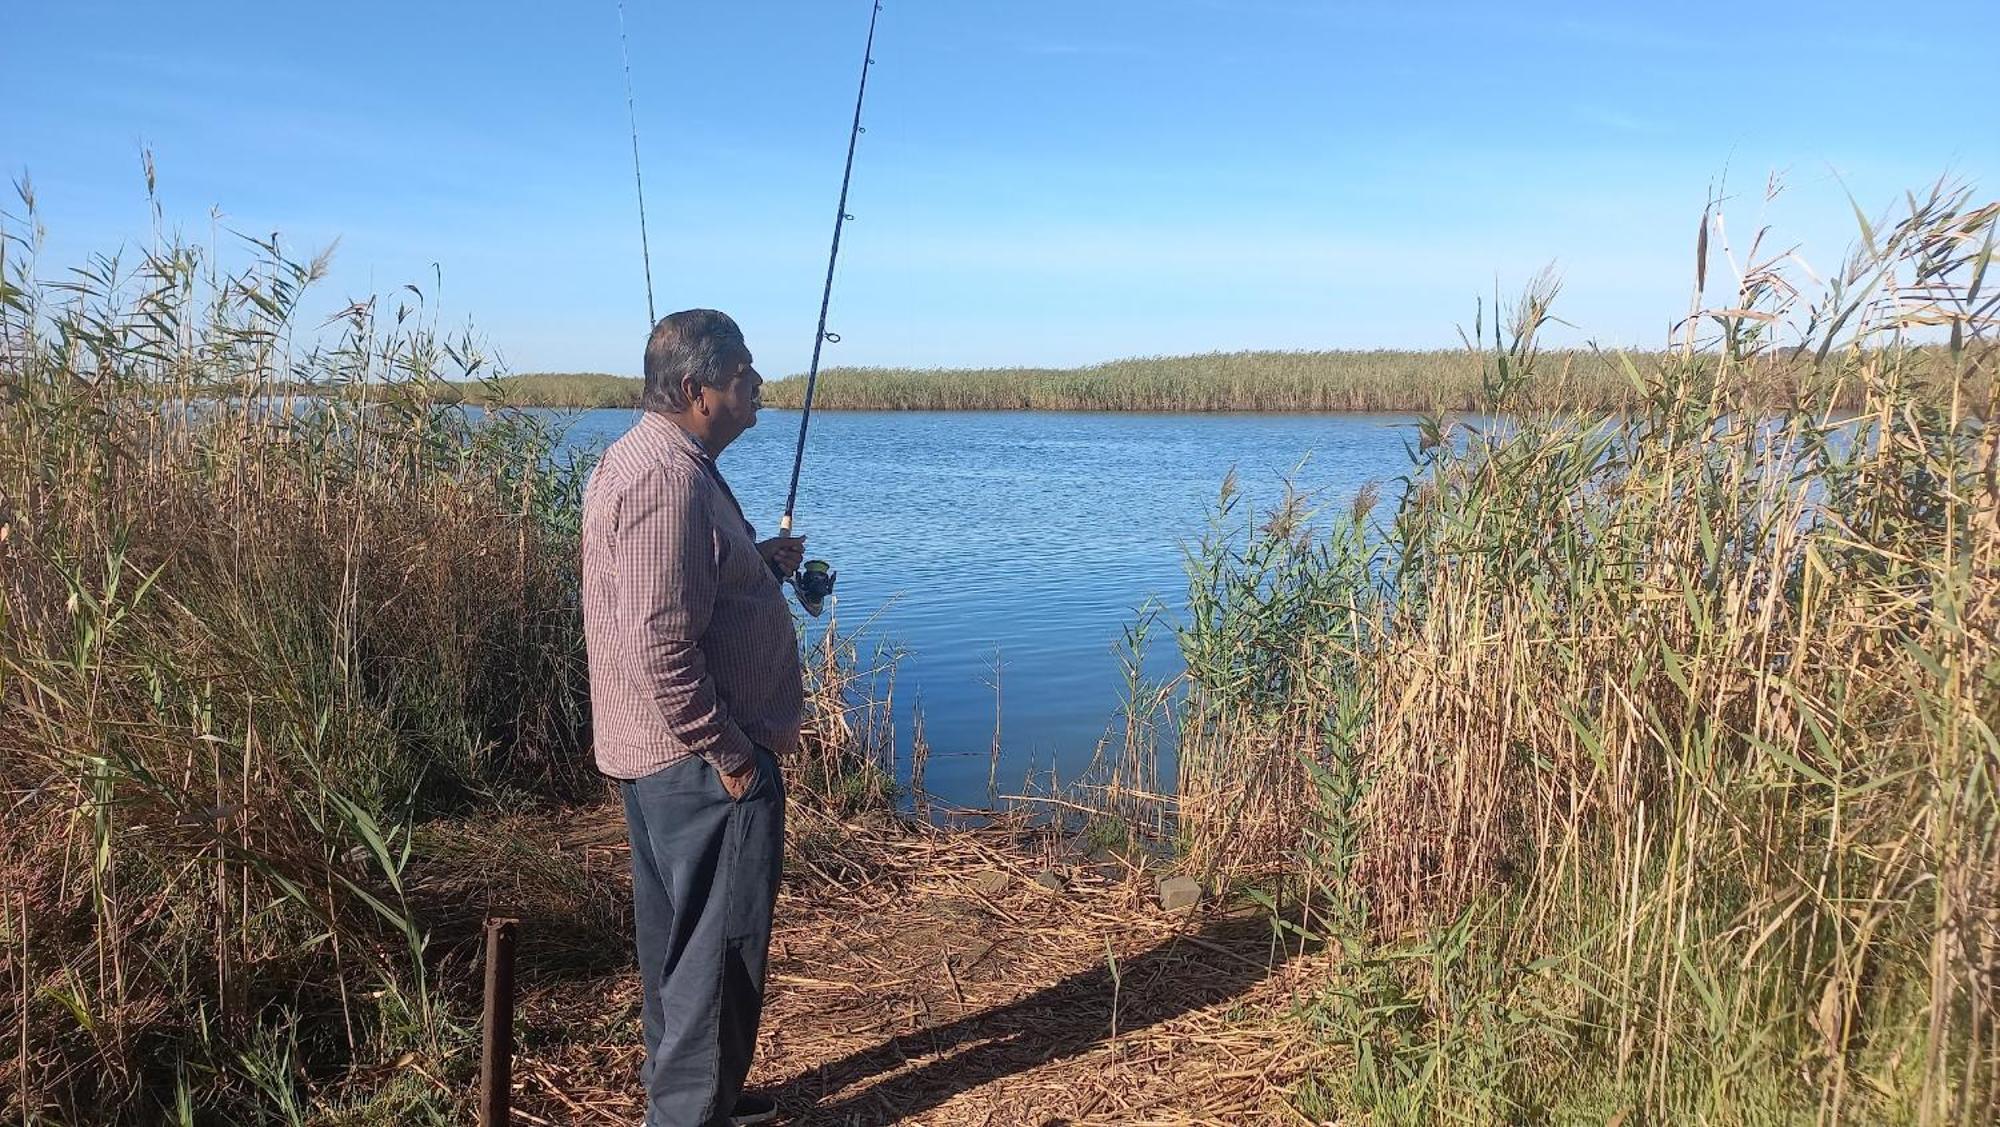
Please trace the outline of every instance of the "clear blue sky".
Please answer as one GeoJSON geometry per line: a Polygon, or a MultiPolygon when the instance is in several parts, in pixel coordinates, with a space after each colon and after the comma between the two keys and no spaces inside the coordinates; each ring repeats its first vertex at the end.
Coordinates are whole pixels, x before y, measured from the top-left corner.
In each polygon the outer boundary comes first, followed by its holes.
{"type": "MultiPolygon", "coordinates": [[[[831,362],[929,365],[1074,364],[1127,355],[1249,348],[1450,346],[1478,296],[1511,289],[1552,260],[1567,279],[1560,314],[1603,342],[1653,345],[1687,299],[1694,233],[1706,192],[1727,175],[1736,232],[1767,219],[1829,269],[1854,232],[1847,191],[1873,211],[1946,172],[2000,191],[2000,136],[1991,99],[2000,2],[1676,4],[1316,3],[1290,0],[886,0],[834,309],[831,362]],[[1761,189],[1774,170],[1789,186],[1766,216],[1761,189]]],[[[0,14],[0,167],[33,176],[50,234],[48,268],[143,237],[149,228],[138,151],[155,150],[168,221],[205,240],[211,207],[243,231],[279,231],[303,250],[340,242],[323,307],[442,272],[447,319],[470,318],[516,370],[636,371],[645,318],[614,3],[115,3],[12,0],[0,14]]],[[[809,349],[868,0],[631,0],[628,10],[660,311],[703,304],[735,313],[769,375],[802,370],[809,349]]]]}

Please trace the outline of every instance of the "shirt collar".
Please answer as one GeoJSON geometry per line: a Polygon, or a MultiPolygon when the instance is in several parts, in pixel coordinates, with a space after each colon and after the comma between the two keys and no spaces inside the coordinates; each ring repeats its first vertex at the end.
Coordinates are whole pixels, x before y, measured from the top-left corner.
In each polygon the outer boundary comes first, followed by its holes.
{"type": "Polygon", "coordinates": [[[696,438],[671,419],[653,412],[642,412],[640,426],[649,428],[650,432],[669,447],[687,455],[706,468],[712,470],[716,469],[714,460],[696,438]]]}
{"type": "Polygon", "coordinates": [[[639,424],[666,447],[693,460],[706,476],[717,485],[736,512],[746,532],[754,541],[755,531],[713,459],[696,438],[671,419],[651,412],[643,412],[639,424]]]}

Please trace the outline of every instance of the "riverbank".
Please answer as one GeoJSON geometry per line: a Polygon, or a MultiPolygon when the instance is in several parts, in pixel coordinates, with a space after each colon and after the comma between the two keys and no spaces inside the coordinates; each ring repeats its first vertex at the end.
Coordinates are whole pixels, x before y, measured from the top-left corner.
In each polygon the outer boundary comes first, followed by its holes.
{"type": "MultiPolygon", "coordinates": [[[[1322,1057],[1288,1012],[1325,957],[1276,945],[1265,913],[1245,901],[1234,910],[1163,911],[1152,891],[1156,873],[1121,862],[1095,862],[1066,838],[1015,819],[977,829],[950,829],[881,815],[830,822],[806,816],[777,910],[770,994],[751,1086],[774,1096],[795,1125],[1175,1122],[1224,1125],[1309,1122],[1291,1110],[1293,1091],[1322,1057]]],[[[624,960],[579,975],[572,960],[522,959],[517,1105],[533,1123],[638,1122],[640,1116],[637,972],[624,960]]],[[[565,858],[624,897],[623,824],[615,808],[599,807],[547,819],[516,819],[505,832],[539,856],[565,858]]],[[[536,918],[531,908],[521,934],[532,952],[576,927],[563,916],[536,918]]],[[[492,909],[520,915],[511,899],[496,893],[492,909]]]]}

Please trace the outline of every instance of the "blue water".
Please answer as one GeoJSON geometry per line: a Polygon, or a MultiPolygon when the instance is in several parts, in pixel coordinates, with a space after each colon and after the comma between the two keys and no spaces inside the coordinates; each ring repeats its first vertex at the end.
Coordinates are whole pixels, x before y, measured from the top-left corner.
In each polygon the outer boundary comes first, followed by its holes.
{"type": "MultiPolygon", "coordinates": [[[[1000,681],[1001,791],[1017,789],[1031,765],[1067,780],[1082,770],[1116,719],[1125,680],[1115,648],[1142,604],[1157,598],[1171,612],[1186,605],[1182,547],[1205,529],[1223,480],[1234,470],[1246,505],[1265,508],[1280,499],[1286,478],[1343,509],[1364,484],[1405,474],[1414,417],[1395,415],[1165,415],[1036,413],[820,412],[812,421],[797,509],[797,530],[808,535],[808,556],[828,559],[839,572],[837,613],[843,632],[867,621],[868,635],[903,652],[896,669],[897,731],[907,765],[910,708],[921,700],[932,753],[926,788],[950,802],[984,803],[995,718],[994,667],[1000,681]]],[[[719,465],[761,536],[776,534],[799,423],[796,412],[765,409],[758,425],[725,451],[719,465]]],[[[601,448],[633,425],[632,411],[606,410],[561,414],[572,448],[601,448]]],[[[1173,673],[1172,639],[1164,631],[1148,657],[1148,675],[1173,673]]]]}

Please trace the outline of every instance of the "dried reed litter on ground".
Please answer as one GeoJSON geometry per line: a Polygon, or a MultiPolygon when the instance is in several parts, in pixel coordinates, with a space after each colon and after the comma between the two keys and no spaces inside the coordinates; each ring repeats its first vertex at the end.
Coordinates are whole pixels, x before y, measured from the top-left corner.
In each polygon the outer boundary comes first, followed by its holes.
{"type": "MultiPolygon", "coordinates": [[[[1253,1124],[1306,1122],[1287,1107],[1287,1089],[1317,1060],[1315,1049],[1282,1019],[1307,960],[1289,959],[1260,915],[1169,915],[1158,910],[1146,879],[1110,881],[1098,865],[1056,865],[1068,880],[1061,895],[1034,884],[1033,875],[1051,868],[1052,844],[1017,824],[951,830],[881,821],[837,824],[795,810],[794,848],[773,942],[771,990],[752,1087],[777,1097],[788,1123],[803,1125],[1253,1124]],[[998,869],[1014,876],[995,896],[982,892],[980,876],[998,869]]],[[[606,974],[537,984],[522,997],[522,1043],[514,1071],[520,1120],[535,1124],[637,1123],[641,1120],[637,978],[628,964],[606,974]]],[[[608,809],[586,827],[571,820],[561,836],[593,854],[588,867],[606,880],[622,870],[622,828],[608,809]]]]}

